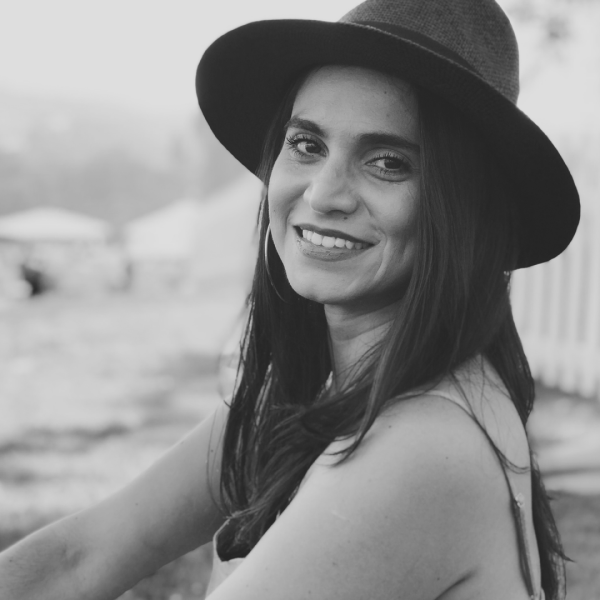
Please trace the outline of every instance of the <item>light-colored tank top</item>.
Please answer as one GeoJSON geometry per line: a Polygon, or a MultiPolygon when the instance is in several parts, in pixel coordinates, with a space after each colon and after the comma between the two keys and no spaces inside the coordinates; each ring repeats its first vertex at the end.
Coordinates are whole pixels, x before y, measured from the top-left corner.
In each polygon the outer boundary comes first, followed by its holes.
{"type": "MultiPolygon", "coordinates": [[[[470,399],[482,394],[485,387],[490,386],[500,390],[507,395],[506,390],[500,378],[488,362],[480,357],[471,361],[455,373],[456,380],[460,383],[460,389],[451,378],[445,379],[433,388],[421,392],[417,390],[405,395],[413,397],[422,393],[443,398],[453,402],[469,413],[471,413],[465,401],[464,394],[470,399]]],[[[537,586],[534,581],[531,549],[526,524],[526,512],[524,495],[515,489],[503,465],[499,462],[505,477],[510,493],[511,503],[511,511],[516,527],[522,574],[531,600],[545,600],[544,590],[535,591],[537,586]]],[[[213,560],[212,571],[206,594],[208,600],[210,594],[241,565],[245,558],[235,558],[228,560],[222,560],[219,554],[219,538],[232,523],[228,520],[216,533],[213,539],[213,560]]]]}

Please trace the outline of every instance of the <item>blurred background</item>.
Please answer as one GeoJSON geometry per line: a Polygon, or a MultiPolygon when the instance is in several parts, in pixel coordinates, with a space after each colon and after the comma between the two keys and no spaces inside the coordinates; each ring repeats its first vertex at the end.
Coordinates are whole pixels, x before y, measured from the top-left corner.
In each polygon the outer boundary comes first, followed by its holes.
{"type": "MultiPolygon", "coordinates": [[[[202,51],[220,34],[247,21],[276,18],[339,19],[357,0],[269,0],[208,2],[204,0],[0,0],[0,549],[45,523],[93,503],[129,481],[209,413],[231,385],[232,369],[228,356],[236,343],[255,252],[253,228],[262,187],[215,140],[196,106],[193,75],[202,51]]],[[[530,422],[530,433],[569,556],[569,599],[600,599],[600,74],[600,0],[501,0],[515,27],[521,50],[521,108],[541,126],[563,154],[581,191],[583,219],[570,250],[551,263],[515,273],[513,291],[514,313],[538,383],[538,401],[530,422]]],[[[203,598],[210,549],[202,548],[169,565],[122,597],[129,599],[185,600],[203,598]]]]}

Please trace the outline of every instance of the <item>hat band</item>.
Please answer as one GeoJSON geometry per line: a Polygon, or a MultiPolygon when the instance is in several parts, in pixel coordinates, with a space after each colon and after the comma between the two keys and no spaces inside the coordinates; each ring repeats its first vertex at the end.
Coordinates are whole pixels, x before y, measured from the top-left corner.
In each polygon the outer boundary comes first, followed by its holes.
{"type": "Polygon", "coordinates": [[[371,21],[355,21],[349,23],[373,28],[384,31],[393,35],[414,43],[420,46],[428,49],[458,64],[479,75],[478,71],[469,63],[457,53],[433,39],[419,32],[397,25],[371,21]]]}

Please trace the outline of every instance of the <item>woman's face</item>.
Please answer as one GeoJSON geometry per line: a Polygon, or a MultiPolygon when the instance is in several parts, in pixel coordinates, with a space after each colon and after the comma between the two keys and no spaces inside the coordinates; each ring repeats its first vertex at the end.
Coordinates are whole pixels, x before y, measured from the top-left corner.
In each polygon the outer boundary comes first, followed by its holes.
{"type": "Polygon", "coordinates": [[[409,84],[399,79],[362,68],[327,66],[317,70],[309,76],[297,95],[290,120],[286,126],[285,140],[272,172],[269,188],[269,205],[272,236],[292,288],[303,297],[329,305],[342,305],[368,311],[382,308],[401,300],[411,272],[415,241],[415,219],[419,193],[419,142],[418,107],[415,92],[409,84]]]}

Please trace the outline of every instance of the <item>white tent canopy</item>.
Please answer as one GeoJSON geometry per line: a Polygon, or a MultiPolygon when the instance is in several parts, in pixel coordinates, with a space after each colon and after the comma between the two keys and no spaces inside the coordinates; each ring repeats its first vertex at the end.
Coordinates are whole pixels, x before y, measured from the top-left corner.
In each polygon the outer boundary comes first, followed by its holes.
{"type": "Polygon", "coordinates": [[[210,197],[202,203],[190,198],[174,202],[166,207],[132,221],[125,230],[125,241],[127,254],[133,260],[188,260],[194,263],[194,272],[200,277],[224,270],[229,270],[247,258],[251,245],[262,186],[259,180],[248,174],[210,197]]]}
{"type": "Polygon", "coordinates": [[[194,269],[197,278],[220,276],[240,277],[244,278],[252,269],[255,256],[254,242],[258,209],[264,185],[255,177],[249,173],[224,189],[217,192],[207,201],[197,233],[195,248],[194,269]]]}
{"type": "Polygon", "coordinates": [[[133,260],[180,260],[189,258],[192,254],[203,210],[202,206],[197,200],[188,198],[177,201],[163,208],[143,216],[131,222],[125,229],[125,241],[127,255],[133,260]]]}
{"type": "Polygon", "coordinates": [[[110,235],[111,227],[106,221],[57,207],[40,207],[10,214],[0,218],[0,239],[22,242],[105,242],[110,235]]]}

